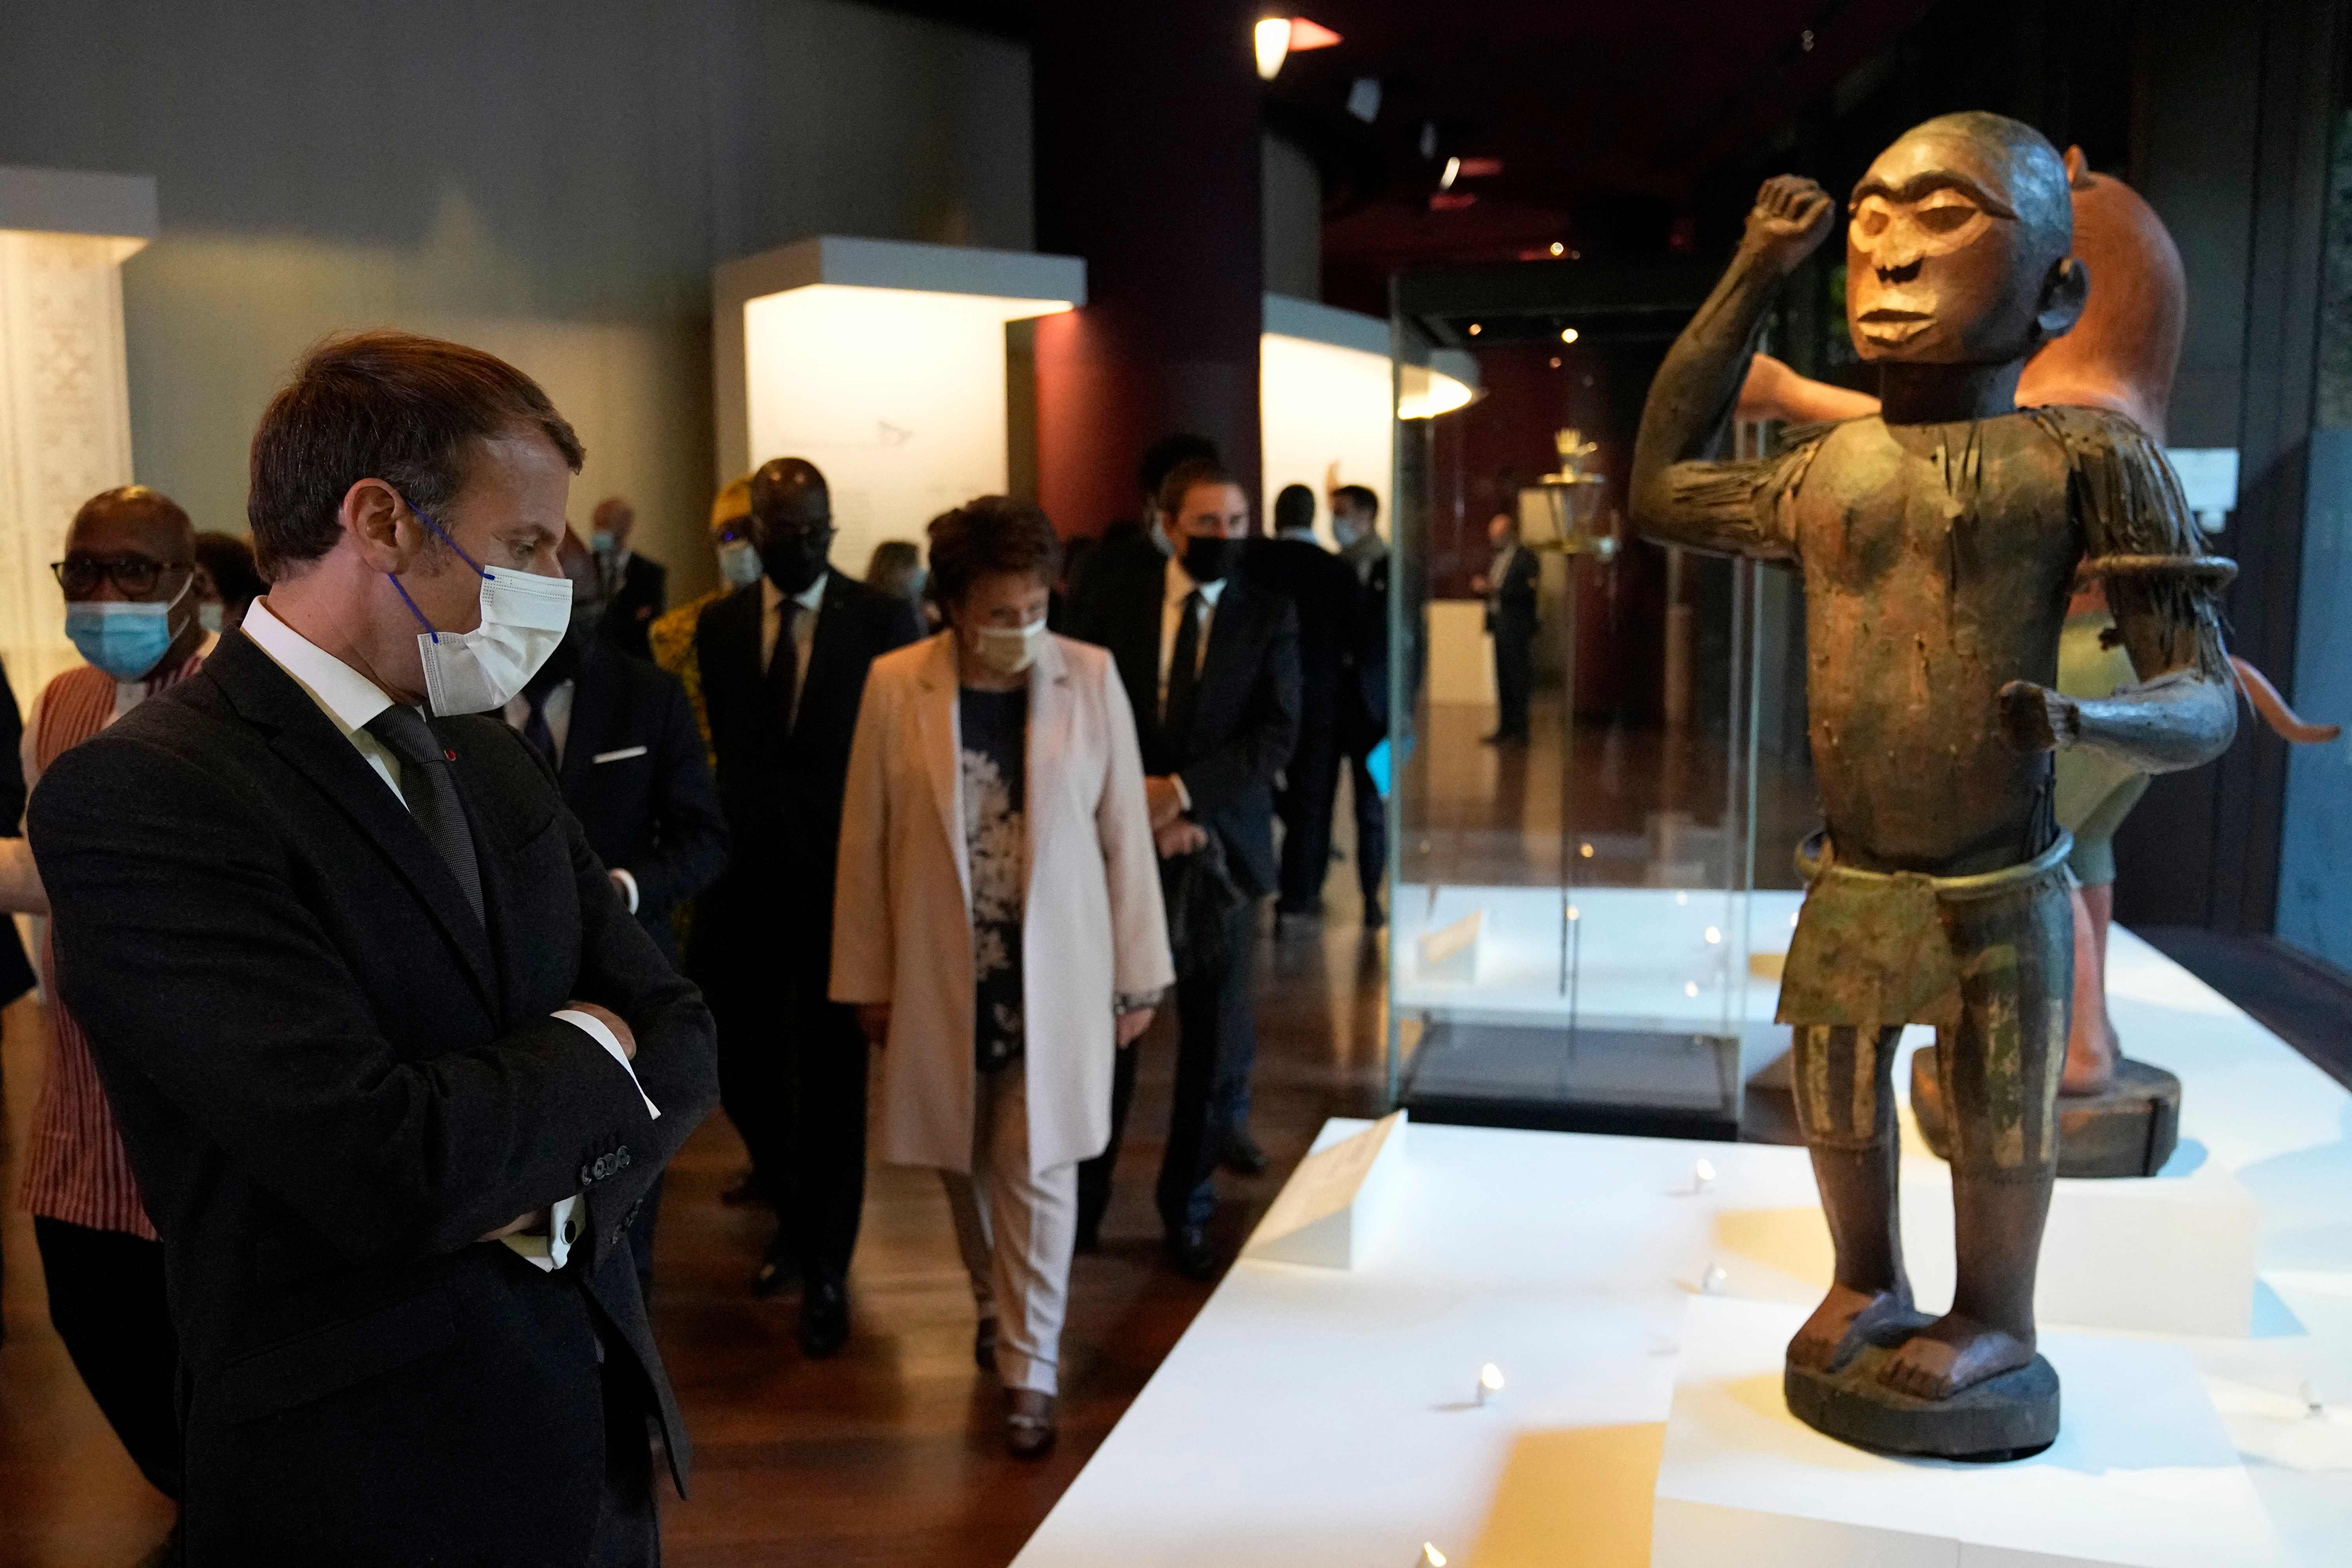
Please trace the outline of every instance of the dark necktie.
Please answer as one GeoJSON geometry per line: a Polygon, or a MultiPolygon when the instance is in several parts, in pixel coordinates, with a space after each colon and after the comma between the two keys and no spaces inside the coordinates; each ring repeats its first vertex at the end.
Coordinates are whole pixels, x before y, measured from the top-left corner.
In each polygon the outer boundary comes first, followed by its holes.
{"type": "Polygon", "coordinates": [[[395,703],[364,725],[402,763],[400,791],[414,820],[452,872],[478,921],[484,919],[484,902],[474,842],[446,750],[418,710],[395,703]]]}
{"type": "Polygon", "coordinates": [[[1201,639],[1201,615],[1205,603],[1197,588],[1183,600],[1178,631],[1171,652],[1163,736],[1174,755],[1182,756],[1189,739],[1197,697],[1201,639]]]}
{"type": "Polygon", "coordinates": [[[767,671],[767,686],[778,735],[789,736],[793,726],[797,658],[794,626],[801,605],[788,596],[780,606],[778,634],[767,671]]]}
{"type": "Polygon", "coordinates": [[[520,732],[525,742],[541,753],[552,767],[560,764],[554,736],[544,714],[549,691],[527,687],[523,694],[528,706],[526,720],[520,732]]]}

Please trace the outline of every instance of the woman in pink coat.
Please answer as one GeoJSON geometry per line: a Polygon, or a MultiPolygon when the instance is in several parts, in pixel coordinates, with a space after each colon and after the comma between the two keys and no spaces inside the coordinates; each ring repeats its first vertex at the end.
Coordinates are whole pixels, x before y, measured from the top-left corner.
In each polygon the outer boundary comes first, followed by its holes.
{"type": "Polygon", "coordinates": [[[1007,1444],[1023,1458],[1043,1454],[1053,1441],[1057,1356],[1076,1231],[1077,1164],[1107,1146],[1115,1054],[1142,1032],[1173,973],[1133,716],[1107,652],[1045,631],[1058,542],[1045,515],[1028,503],[987,496],[931,524],[930,579],[949,628],[872,664],[853,745],[839,853],[831,996],[856,1005],[880,1055],[882,1157],[941,1170],[981,1316],[977,1352],[1007,1388],[1007,1444]]]}

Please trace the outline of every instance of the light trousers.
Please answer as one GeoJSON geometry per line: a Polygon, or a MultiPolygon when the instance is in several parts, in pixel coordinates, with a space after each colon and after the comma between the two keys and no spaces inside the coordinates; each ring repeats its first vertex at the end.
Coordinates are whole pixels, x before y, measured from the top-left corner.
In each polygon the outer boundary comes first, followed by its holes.
{"type": "Polygon", "coordinates": [[[1025,1059],[977,1076],[971,1174],[941,1172],[960,1245],[981,1316],[998,1321],[996,1367],[1004,1387],[1055,1394],[1059,1340],[1066,1319],[1077,1216],[1077,1165],[1072,1162],[1032,1175],[1025,1092],[1025,1059]]]}

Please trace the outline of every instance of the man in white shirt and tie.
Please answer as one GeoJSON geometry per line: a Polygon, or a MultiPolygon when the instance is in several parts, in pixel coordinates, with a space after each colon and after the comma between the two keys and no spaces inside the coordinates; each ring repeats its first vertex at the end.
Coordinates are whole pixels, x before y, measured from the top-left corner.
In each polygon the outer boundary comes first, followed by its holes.
{"type": "MultiPolygon", "coordinates": [[[[1163,482],[1160,510],[1168,520],[1174,555],[1098,584],[1068,632],[1110,649],[1139,720],[1149,805],[1163,858],[1190,857],[1213,842],[1227,877],[1242,895],[1224,914],[1213,944],[1191,930],[1177,931],[1179,1038],[1174,1107],[1156,1194],[1169,1258],[1188,1277],[1212,1279],[1221,1265],[1205,1228],[1215,1206],[1212,1176],[1234,1129],[1245,1125],[1255,1046],[1252,989],[1258,898],[1274,890],[1277,878],[1272,835],[1274,782],[1297,743],[1301,702],[1297,614],[1289,600],[1239,570],[1255,517],[1246,490],[1213,461],[1182,463],[1163,482]]],[[[1112,1143],[1080,1170],[1079,1246],[1097,1245],[1134,1083],[1134,1051],[1121,1053],[1114,1083],[1112,1143]]]]}
{"type": "Polygon", "coordinates": [[[777,1213],[778,1233],[752,1276],[755,1294],[773,1295],[800,1284],[799,1343],[813,1360],[836,1353],[850,1330],[845,1279],[857,1232],[864,1191],[866,1045],[853,1009],[829,1000],[835,874],[849,754],[867,670],[873,659],[923,635],[914,606],[833,569],[828,554],[835,531],[828,486],[814,464],[787,457],[767,462],[752,476],[750,531],[763,566],[761,579],[706,609],[697,626],[694,648],[732,847],[728,871],[698,903],[688,970],[702,985],[719,1021],[722,1104],[746,1142],[757,1187],[777,1213]]]}
{"type": "Polygon", "coordinates": [[[267,411],[254,442],[249,521],[272,589],[198,672],[56,761],[32,799],[29,833],[52,908],[61,992],[85,1030],[165,1255],[183,1361],[187,1563],[518,1562],[642,1566],[657,1560],[649,1420],[681,1482],[690,1450],[645,1317],[625,1228],[649,1184],[715,1099],[710,1016],[625,910],[579,826],[519,737],[491,715],[543,658],[568,618],[554,559],[579,442],[534,383],[487,353],[404,333],[374,331],[315,349],[267,411]]]}

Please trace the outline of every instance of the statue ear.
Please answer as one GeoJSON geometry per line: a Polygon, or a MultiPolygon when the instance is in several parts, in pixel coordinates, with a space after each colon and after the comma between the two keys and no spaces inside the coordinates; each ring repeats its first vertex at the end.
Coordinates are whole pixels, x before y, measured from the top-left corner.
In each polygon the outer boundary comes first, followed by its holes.
{"type": "Polygon", "coordinates": [[[2063,335],[2076,326],[2085,308],[2090,284],[2087,268],[2079,258],[2069,257],[2055,264],[2044,285],[2042,300],[2034,321],[2039,338],[2045,342],[2063,335]]]}

